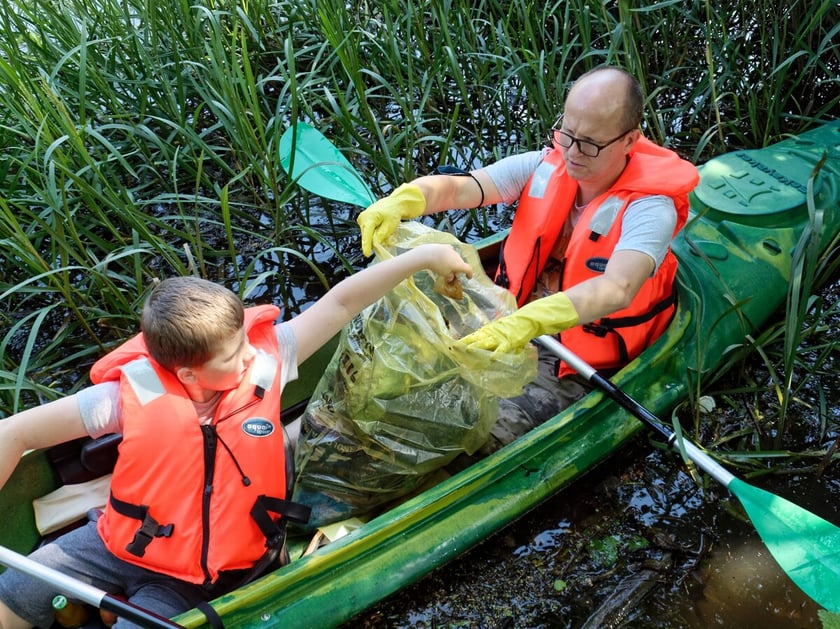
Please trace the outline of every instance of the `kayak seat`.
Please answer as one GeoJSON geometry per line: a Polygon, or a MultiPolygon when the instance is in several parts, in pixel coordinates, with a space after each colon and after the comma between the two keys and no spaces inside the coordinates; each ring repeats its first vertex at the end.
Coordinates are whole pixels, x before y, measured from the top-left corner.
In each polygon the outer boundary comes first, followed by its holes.
{"type": "Polygon", "coordinates": [[[112,433],[90,441],[82,447],[80,456],[81,462],[83,467],[98,476],[108,474],[112,472],[116,463],[118,452],[118,447],[122,440],[122,435],[118,433],[112,433]]]}
{"type": "Polygon", "coordinates": [[[37,527],[41,537],[41,543],[46,543],[58,536],[96,517],[107,496],[111,473],[117,460],[118,446],[122,439],[122,434],[110,434],[94,439],[87,437],[60,444],[47,450],[46,455],[60,481],[58,489],[33,501],[37,527]]]}
{"type": "Polygon", "coordinates": [[[117,458],[117,447],[123,438],[120,434],[110,434],[94,439],[88,437],[60,444],[49,449],[46,454],[48,459],[63,485],[80,483],[89,481],[112,472],[117,458]]]}

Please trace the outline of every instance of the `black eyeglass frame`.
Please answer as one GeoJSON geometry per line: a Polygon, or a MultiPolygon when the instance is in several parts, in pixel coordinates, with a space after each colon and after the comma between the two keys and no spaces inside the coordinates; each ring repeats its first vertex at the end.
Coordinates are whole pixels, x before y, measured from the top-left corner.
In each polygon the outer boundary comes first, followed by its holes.
{"type": "Polygon", "coordinates": [[[597,158],[602,150],[621,139],[636,128],[629,129],[612,139],[600,145],[591,141],[577,138],[559,128],[558,125],[562,125],[562,116],[560,116],[554,124],[548,134],[548,138],[551,143],[555,142],[560,146],[564,148],[569,148],[575,143],[580,153],[588,157],[597,158]],[[587,145],[595,148],[595,154],[591,155],[583,149],[583,145],[587,145]],[[568,139],[568,144],[564,145],[561,141],[557,139],[558,134],[568,139]]]}

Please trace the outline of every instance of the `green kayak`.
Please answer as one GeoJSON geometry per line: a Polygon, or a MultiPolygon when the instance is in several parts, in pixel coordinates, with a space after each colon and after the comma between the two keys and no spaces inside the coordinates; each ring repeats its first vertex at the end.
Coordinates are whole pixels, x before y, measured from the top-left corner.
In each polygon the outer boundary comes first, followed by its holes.
{"type": "MultiPolygon", "coordinates": [[[[721,365],[727,348],[743,343],[746,336],[759,329],[786,299],[792,270],[803,251],[804,234],[813,233],[820,252],[832,246],[840,233],[840,124],[840,120],[763,149],[739,151],[719,156],[700,167],[701,182],[691,196],[692,215],[672,247],[680,260],[678,311],[665,335],[611,380],[618,387],[661,418],[667,415],[701,379],[721,365]],[[809,209],[809,185],[814,203],[809,209]],[[825,155],[816,177],[811,177],[825,155]]],[[[597,390],[570,408],[503,449],[439,483],[337,539],[301,557],[301,548],[292,548],[293,562],[211,603],[227,627],[335,627],[468,550],[582,476],[645,427],[637,418],[597,390]]],[[[46,452],[28,453],[0,495],[0,544],[25,553],[38,541],[31,501],[55,489],[59,482],[46,452]]],[[[305,399],[317,381],[332,350],[328,348],[308,362],[286,403],[305,399]]],[[[173,619],[185,627],[210,627],[204,613],[194,610],[173,619]]],[[[490,255],[499,238],[480,242],[479,248],[490,255]]]]}

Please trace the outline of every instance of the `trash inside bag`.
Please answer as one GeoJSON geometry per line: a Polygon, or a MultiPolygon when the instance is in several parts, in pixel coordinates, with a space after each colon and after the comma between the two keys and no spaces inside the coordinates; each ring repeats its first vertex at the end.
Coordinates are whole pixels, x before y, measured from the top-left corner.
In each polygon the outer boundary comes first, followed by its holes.
{"type": "Polygon", "coordinates": [[[516,311],[514,296],[491,281],[484,272],[476,250],[452,236],[415,222],[401,223],[389,247],[377,246],[375,263],[426,242],[450,242],[473,268],[474,278],[461,278],[461,288],[451,297],[443,295],[433,273],[424,270],[405,281],[360,314],[342,330],[338,346],[302,417],[301,433],[296,449],[296,487],[293,500],[312,506],[311,528],[358,515],[370,515],[376,508],[417,490],[432,474],[462,453],[471,454],[485,442],[497,414],[499,398],[520,395],[524,385],[536,376],[536,350],[532,347],[506,354],[467,348],[455,341],[498,317],[516,311]]]}

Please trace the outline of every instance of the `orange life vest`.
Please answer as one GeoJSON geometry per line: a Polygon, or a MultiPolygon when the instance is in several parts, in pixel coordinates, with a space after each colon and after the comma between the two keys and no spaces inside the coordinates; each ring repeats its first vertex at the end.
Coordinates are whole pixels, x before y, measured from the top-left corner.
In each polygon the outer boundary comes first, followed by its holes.
{"type": "Polygon", "coordinates": [[[280,417],[280,367],[273,323],[280,311],[272,305],[246,309],[245,326],[249,340],[258,351],[239,388],[223,393],[214,418],[208,426],[201,426],[193,403],[175,375],[150,359],[141,333],[98,361],[90,371],[93,383],[119,379],[124,435],[112,479],[111,497],[97,526],[107,549],[125,561],[190,582],[207,585],[216,581],[221,571],[251,568],[266,554],[266,547],[283,543],[284,530],[279,513],[302,515],[284,499],[287,492],[284,437],[280,417]]]}
{"type": "MultiPolygon", "coordinates": [[[[628,206],[633,200],[650,195],[664,195],[673,199],[677,213],[676,234],[686,222],[689,208],[688,194],[699,181],[698,169],[671,151],[640,137],[630,151],[627,166],[611,188],[588,204],[573,229],[563,262],[562,290],[602,273],[621,235],[621,221],[628,206]]],[[[561,150],[555,149],[548,153],[528,182],[519,200],[511,230],[503,245],[496,282],[512,291],[520,306],[527,302],[569,216],[578,187],[577,182],[568,175],[561,150]]],[[[678,261],[670,250],[652,278],[647,279],[628,307],[592,323],[577,326],[562,333],[562,342],[597,369],[615,369],[636,356],[663,332],[672,317],[675,305],[673,285],[678,261]]],[[[570,366],[560,363],[559,376],[574,373],[570,366]]]]}

